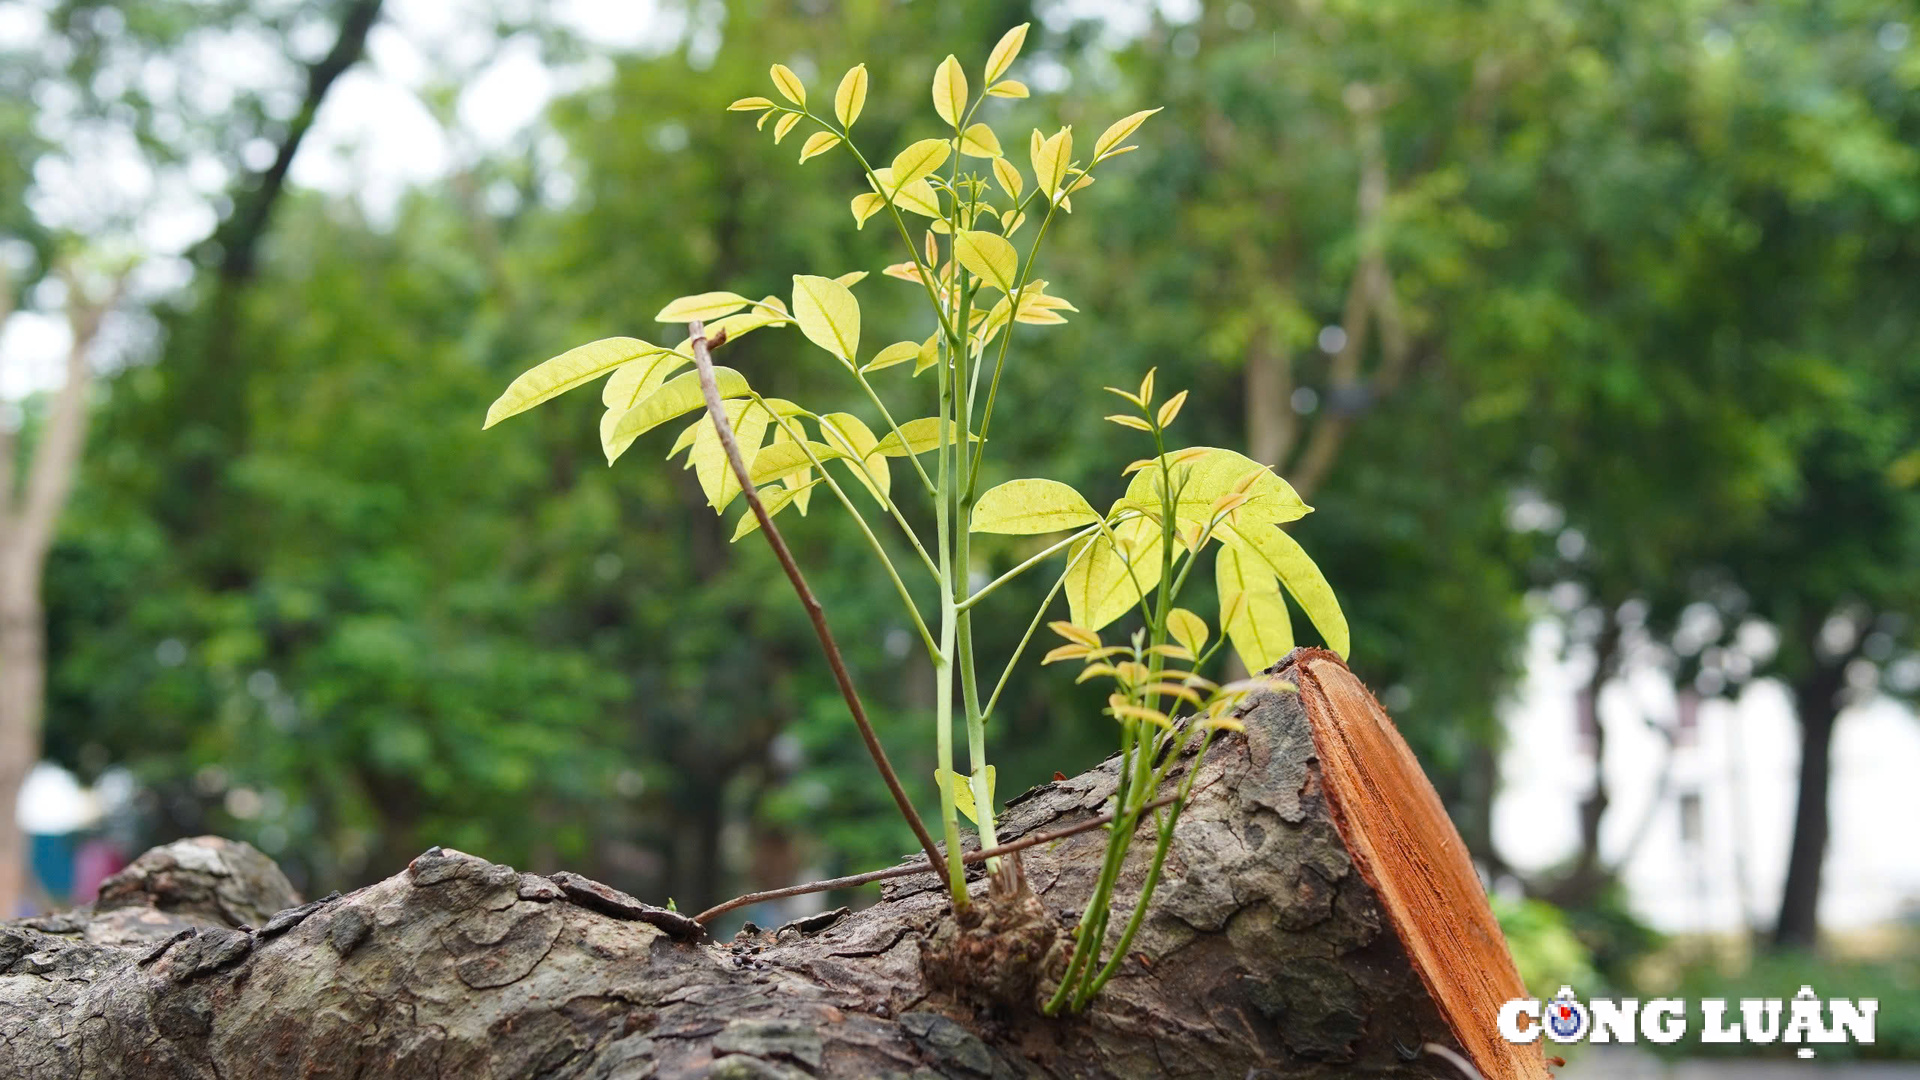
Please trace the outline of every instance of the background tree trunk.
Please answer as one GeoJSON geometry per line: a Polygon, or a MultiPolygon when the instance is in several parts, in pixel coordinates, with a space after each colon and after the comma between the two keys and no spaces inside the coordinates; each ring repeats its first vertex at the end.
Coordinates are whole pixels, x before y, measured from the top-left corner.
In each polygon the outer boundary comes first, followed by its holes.
{"type": "MultiPolygon", "coordinates": [[[[1301,649],[1285,671],[1301,692],[1261,694],[1245,710],[1246,735],[1218,739],[1205,761],[1184,764],[1201,772],[1151,915],[1122,971],[1083,1016],[1048,1020],[1033,1004],[1061,950],[1004,955],[993,987],[953,985],[952,966],[922,960],[949,907],[931,874],[895,880],[877,905],[711,942],[689,921],[565,872],[546,879],[435,847],[384,883],[268,915],[296,900],[275,867],[250,847],[207,837],[154,850],[109,883],[93,909],[0,927],[0,1073],[56,1080],[227,1077],[534,1077],[603,1080],[710,1077],[1455,1077],[1454,1068],[1420,1049],[1434,1041],[1472,1058],[1491,1080],[1546,1077],[1537,1052],[1496,1043],[1488,995],[1518,995],[1518,981],[1478,887],[1444,907],[1427,886],[1473,878],[1463,850],[1424,779],[1390,786],[1413,761],[1365,690],[1332,655],[1301,649]]],[[[1097,829],[1024,852],[1029,893],[1018,897],[1044,938],[1065,943],[1067,923],[1092,888],[1105,838],[1097,829]]],[[[1009,801],[1003,836],[1011,838],[1089,819],[1113,792],[1112,760],[1078,777],[1041,786],[1009,801]]],[[[1121,880],[1128,898],[1145,872],[1137,859],[1121,880]]],[[[1012,937],[978,939],[992,950],[1012,937]]]]}
{"type": "Polygon", "coordinates": [[[1781,905],[1774,933],[1775,945],[1792,948],[1812,948],[1818,940],[1818,904],[1829,830],[1829,798],[1832,740],[1841,705],[1840,693],[1845,681],[1845,661],[1819,665],[1793,687],[1796,711],[1801,731],[1801,756],[1794,828],[1781,905]]]}

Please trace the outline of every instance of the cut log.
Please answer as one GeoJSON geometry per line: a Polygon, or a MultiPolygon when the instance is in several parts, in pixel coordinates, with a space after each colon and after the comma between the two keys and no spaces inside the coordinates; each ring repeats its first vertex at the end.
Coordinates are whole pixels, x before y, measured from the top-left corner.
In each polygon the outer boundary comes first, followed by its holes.
{"type": "MultiPolygon", "coordinates": [[[[1493,1031],[1498,1004],[1522,990],[1464,849],[1405,745],[1367,691],[1332,654],[1300,649],[1279,668],[1300,693],[1262,693],[1242,711],[1247,734],[1217,740],[1205,761],[1178,765],[1201,770],[1150,916],[1122,970],[1083,1016],[1047,1019],[1032,1004],[984,1006],[945,970],[928,979],[923,960],[951,912],[931,874],[896,880],[873,906],[713,942],[687,920],[575,875],[538,877],[452,850],[431,849],[387,881],[301,906],[271,862],[244,845],[207,837],[152,850],[107,886],[96,906],[69,914],[0,925],[0,1075],[52,1080],[312,1077],[602,1080],[837,1077],[990,1078],[1031,1077],[1456,1078],[1455,1067],[1421,1049],[1435,1042],[1473,1061],[1489,1080],[1540,1080],[1547,1075],[1537,1049],[1506,1047],[1493,1031]]],[[[1030,909],[1063,940],[1097,874],[1104,837],[1097,829],[1024,852],[1030,909]]],[[[1010,839],[1097,816],[1113,789],[1114,761],[1072,779],[1044,785],[1010,800],[1001,836],[1010,839]]],[[[1042,994],[1060,951],[1029,940],[1021,952],[1044,970],[996,983],[1042,994]]],[[[1145,866],[1130,865],[1119,894],[1130,901],[1145,866]]]]}

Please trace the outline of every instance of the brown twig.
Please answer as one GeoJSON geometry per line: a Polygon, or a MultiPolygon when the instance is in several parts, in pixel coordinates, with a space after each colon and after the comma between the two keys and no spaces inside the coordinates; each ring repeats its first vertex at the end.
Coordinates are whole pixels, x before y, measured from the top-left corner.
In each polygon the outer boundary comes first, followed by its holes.
{"type": "MultiPolygon", "coordinates": [[[[740,896],[695,915],[695,921],[704,924],[721,914],[760,902],[856,886],[929,872],[927,864],[908,864],[849,876],[812,882],[740,896]]],[[[1034,834],[987,849],[963,853],[962,862],[967,865],[1063,839],[1105,826],[1113,820],[1113,813],[1109,811],[1083,822],[1042,833],[1034,834]]],[[[1140,813],[1168,805],[1177,797],[1168,794],[1146,805],[1140,813]]],[[[931,866],[942,872],[944,884],[945,862],[935,857],[931,866]]]]}
{"type": "Polygon", "coordinates": [[[902,815],[906,819],[945,886],[948,882],[947,871],[939,856],[937,846],[905,792],[867,716],[820,605],[754,487],[723,406],[716,383],[703,323],[697,320],[690,323],[691,346],[706,405],[723,450],[745,498],[762,531],[808,615],[845,702],[873,760],[902,815]]]}

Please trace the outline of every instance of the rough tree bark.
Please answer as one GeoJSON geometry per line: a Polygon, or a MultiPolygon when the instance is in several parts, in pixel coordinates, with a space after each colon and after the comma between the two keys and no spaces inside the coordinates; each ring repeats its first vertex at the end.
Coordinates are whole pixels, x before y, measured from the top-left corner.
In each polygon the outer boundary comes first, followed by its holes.
{"type": "MultiPolygon", "coordinates": [[[[43,1078],[532,1077],[572,1080],[813,1077],[1455,1077],[1453,1067],[1419,1049],[1434,1041],[1471,1058],[1490,1079],[1547,1076],[1538,1053],[1497,1042],[1492,1002],[1519,994],[1519,983],[1458,838],[1379,705],[1331,654],[1300,650],[1284,668],[1301,692],[1262,694],[1245,709],[1246,735],[1217,740],[1202,769],[1137,954],[1082,1017],[1044,1019],[1032,1003],[1057,952],[1006,953],[991,984],[953,985],[956,965],[922,960],[950,909],[930,873],[894,881],[877,904],[711,942],[697,924],[571,874],[537,877],[451,850],[431,849],[384,883],[299,906],[279,871],[250,847],[210,838],[156,848],[108,885],[93,909],[0,927],[0,1075],[43,1078]]],[[[996,908],[976,881],[990,922],[1026,910],[1057,940],[1093,884],[1104,839],[1098,829],[1024,853],[1029,893],[996,908]]],[[[1009,802],[1003,836],[1010,838],[1088,819],[1112,792],[1112,761],[1078,777],[1038,787],[1009,802]]]]}

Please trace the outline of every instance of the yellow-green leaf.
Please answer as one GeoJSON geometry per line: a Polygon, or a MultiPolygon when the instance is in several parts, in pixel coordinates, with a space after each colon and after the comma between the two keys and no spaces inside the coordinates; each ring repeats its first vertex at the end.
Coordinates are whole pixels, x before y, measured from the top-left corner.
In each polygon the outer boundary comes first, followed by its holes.
{"type": "Polygon", "coordinates": [[[1024,43],[1030,24],[1023,23],[1006,32],[990,53],[984,72],[984,78],[987,83],[992,83],[1008,70],[1018,55],[1024,43]]]}
{"type": "Polygon", "coordinates": [[[637,404],[661,385],[674,371],[693,362],[687,355],[664,349],[660,349],[617,368],[603,386],[602,399],[605,407],[623,412],[637,404]]]}
{"type": "MultiPolygon", "coordinates": [[[[709,415],[698,422],[690,454],[690,463],[710,506],[717,512],[722,512],[741,491],[740,483],[729,462],[712,419],[709,415]]],[[[768,409],[758,402],[747,398],[723,402],[722,407],[732,427],[736,444],[743,462],[750,470],[766,436],[773,419],[768,409]]]]}
{"type": "Polygon", "coordinates": [[[866,220],[886,206],[886,198],[879,193],[868,192],[854,197],[851,203],[851,211],[856,220],[857,228],[863,228],[866,220]]]}
{"type": "MultiPolygon", "coordinates": [[[[1245,528],[1255,524],[1277,524],[1298,519],[1311,510],[1285,481],[1252,459],[1235,451],[1214,447],[1191,447],[1168,456],[1180,495],[1175,517],[1190,522],[1204,524],[1211,519],[1214,503],[1246,481],[1251,499],[1232,512],[1232,520],[1245,528]],[[1183,472],[1186,478],[1184,488],[1178,481],[1183,472]]],[[[1123,500],[1138,506],[1159,506],[1160,469],[1152,466],[1134,474],[1123,500]]]]}
{"type": "Polygon", "coordinates": [[[1134,113],[1112,124],[1096,141],[1094,149],[1094,160],[1099,161],[1135,133],[1145,120],[1162,109],[1156,108],[1134,113]]]}
{"type": "Polygon", "coordinates": [[[656,316],[657,321],[671,323],[707,322],[732,313],[753,303],[747,298],[732,292],[716,291],[678,298],[664,307],[656,316]]]}
{"type": "Polygon", "coordinates": [[[957,127],[965,111],[968,98],[968,84],[963,68],[953,54],[949,54],[936,71],[933,82],[932,95],[936,111],[947,124],[957,127]]]}
{"type": "Polygon", "coordinates": [[[1176,608],[1168,615],[1167,628],[1173,638],[1196,657],[1202,652],[1210,636],[1209,626],[1202,617],[1185,608],[1176,608]]]}
{"type": "Polygon", "coordinates": [[[1222,532],[1223,550],[1236,549],[1248,559],[1257,559],[1276,575],[1316,628],[1329,649],[1346,659],[1350,648],[1349,626],[1337,598],[1317,565],[1299,544],[1283,530],[1268,524],[1250,524],[1239,527],[1226,526],[1222,532]]]}
{"type": "Polygon", "coordinates": [[[994,132],[984,123],[976,123],[969,126],[962,135],[959,144],[961,153],[974,157],[1000,159],[1003,153],[1001,146],[994,132]]]}
{"type": "Polygon", "coordinates": [[[883,186],[897,190],[917,180],[930,175],[946,161],[951,153],[950,141],[943,139],[924,139],[911,144],[896,155],[890,166],[890,185],[883,177],[883,186]]]}
{"type": "Polygon", "coordinates": [[[784,114],[774,126],[774,141],[777,146],[789,132],[797,125],[801,118],[801,114],[796,112],[784,114]]]}
{"type": "Polygon", "coordinates": [[[922,342],[916,357],[916,364],[913,374],[916,378],[922,372],[936,365],[940,362],[939,350],[940,332],[937,330],[922,342]]]}
{"type": "Polygon", "coordinates": [[[1121,426],[1143,431],[1152,431],[1151,426],[1141,417],[1124,414],[1112,414],[1103,418],[1108,421],[1121,426]]]}
{"type": "Polygon", "coordinates": [[[998,235],[983,231],[963,231],[955,234],[953,245],[955,255],[965,268],[1004,293],[1011,293],[1015,287],[1018,258],[1016,250],[1010,242],[998,235]]]}
{"type": "Polygon", "coordinates": [[[887,505],[890,491],[890,472],[885,455],[876,452],[878,440],[867,425],[855,415],[842,412],[824,414],[819,418],[823,439],[857,465],[852,468],[854,475],[883,507],[887,505]]]}
{"type": "Polygon", "coordinates": [[[931,185],[923,178],[897,188],[893,195],[893,201],[901,209],[939,220],[941,214],[937,196],[931,185]]]}
{"type": "Polygon", "coordinates": [[[1070,530],[1098,522],[1101,518],[1084,497],[1067,484],[1049,479],[1030,478],[1008,481],[981,494],[973,510],[970,531],[1010,535],[1027,535],[1070,530]]]}
{"type": "MultiPolygon", "coordinates": [[[[795,487],[785,487],[760,491],[761,500],[769,518],[773,518],[810,492],[813,486],[822,482],[817,478],[795,487]]],[[[759,517],[749,507],[739,520],[729,542],[734,542],[760,529],[759,517]]]]}
{"type": "Polygon", "coordinates": [[[1188,395],[1188,391],[1182,390],[1166,401],[1159,409],[1156,418],[1158,425],[1164,429],[1172,423],[1180,411],[1188,395]]]}
{"type": "Polygon", "coordinates": [[[766,109],[774,107],[774,102],[764,97],[752,96],[736,100],[728,106],[729,111],[750,111],[766,109]]]}
{"type": "Polygon", "coordinates": [[[1096,632],[1133,609],[1144,594],[1158,584],[1161,572],[1160,527],[1143,519],[1134,519],[1114,528],[1126,551],[1117,548],[1102,534],[1088,537],[1072,546],[1072,561],[1064,582],[1073,623],[1096,632]]]}
{"type": "MultiPolygon", "coordinates": [[[[957,808],[971,821],[978,822],[978,808],[971,782],[968,777],[962,776],[950,770],[938,769],[935,773],[936,783],[951,790],[957,808]]],[[[984,770],[988,801],[992,802],[997,779],[995,766],[987,765],[984,770]]]]}
{"type": "Polygon", "coordinates": [[[1053,135],[1030,147],[1030,155],[1037,186],[1049,196],[1056,195],[1060,189],[1071,161],[1071,128],[1064,127],[1053,135]]]}
{"type": "Polygon", "coordinates": [[[840,143],[841,139],[839,135],[826,131],[819,131],[810,136],[803,145],[799,160],[802,164],[812,157],[824,153],[840,143]]]}
{"type": "Polygon", "coordinates": [[[850,289],[862,281],[868,276],[868,272],[863,270],[849,272],[838,276],[832,280],[850,289]]]}
{"type": "Polygon", "coordinates": [[[490,408],[483,424],[483,429],[614,370],[659,348],[641,340],[628,337],[613,337],[579,346],[543,362],[516,378],[490,408]]]}
{"type": "Polygon", "coordinates": [[[1029,96],[1028,88],[1021,82],[1014,80],[1003,80],[990,86],[986,93],[990,96],[1005,98],[1023,99],[1029,96]]]}
{"type": "Polygon", "coordinates": [[[771,444],[762,449],[750,465],[749,475],[756,487],[775,482],[811,468],[816,461],[822,463],[843,456],[842,451],[824,443],[809,442],[804,445],[778,434],[771,444]]]}
{"type": "Polygon", "coordinates": [[[795,73],[783,64],[773,64],[770,70],[771,77],[778,91],[789,100],[804,107],[806,99],[806,91],[804,85],[795,73]]]}
{"type": "Polygon", "coordinates": [[[1216,558],[1216,578],[1223,630],[1248,671],[1261,672],[1292,650],[1293,640],[1290,619],[1275,576],[1261,560],[1230,546],[1222,546],[1216,558]]]}
{"type": "Polygon", "coordinates": [[[894,343],[884,348],[869,362],[860,368],[864,374],[884,369],[916,358],[920,349],[920,343],[908,340],[894,343]]]}
{"type": "MultiPolygon", "coordinates": [[[[933,449],[940,444],[940,417],[927,417],[909,421],[900,425],[898,433],[890,433],[875,446],[874,452],[890,457],[916,456],[933,449]]],[[[980,437],[975,435],[970,438],[977,443],[980,437]]]]}
{"type": "MultiPolygon", "coordinates": [[[[996,179],[1010,198],[1018,200],[1025,184],[1017,166],[1003,156],[993,159],[992,168],[996,179]]],[[[1010,233],[1014,230],[1009,226],[1006,231],[1010,233]]]]}
{"type": "Polygon", "coordinates": [[[837,88],[834,105],[836,117],[844,128],[850,128],[858,118],[864,106],[868,91],[869,77],[864,64],[859,64],[847,71],[837,88]]]}
{"type": "MultiPolygon", "coordinates": [[[[748,310],[725,316],[704,326],[705,335],[711,345],[716,341],[731,342],[757,329],[769,326],[785,326],[790,322],[783,301],[772,295],[765,297],[748,310]]],[[[676,350],[687,362],[691,362],[692,337],[690,336],[682,340],[676,350]]]]}
{"type": "MultiPolygon", "coordinates": [[[[697,372],[690,371],[670,379],[642,401],[618,416],[617,420],[602,426],[603,446],[610,465],[641,435],[666,422],[703,407],[705,403],[697,372]]],[[[739,398],[751,393],[747,380],[739,372],[727,367],[717,367],[712,370],[722,399],[739,398]]]]}
{"type": "Polygon", "coordinates": [[[861,317],[858,302],[847,287],[829,278],[811,275],[795,275],[792,310],[796,322],[808,340],[851,364],[858,353],[861,317]]]}

